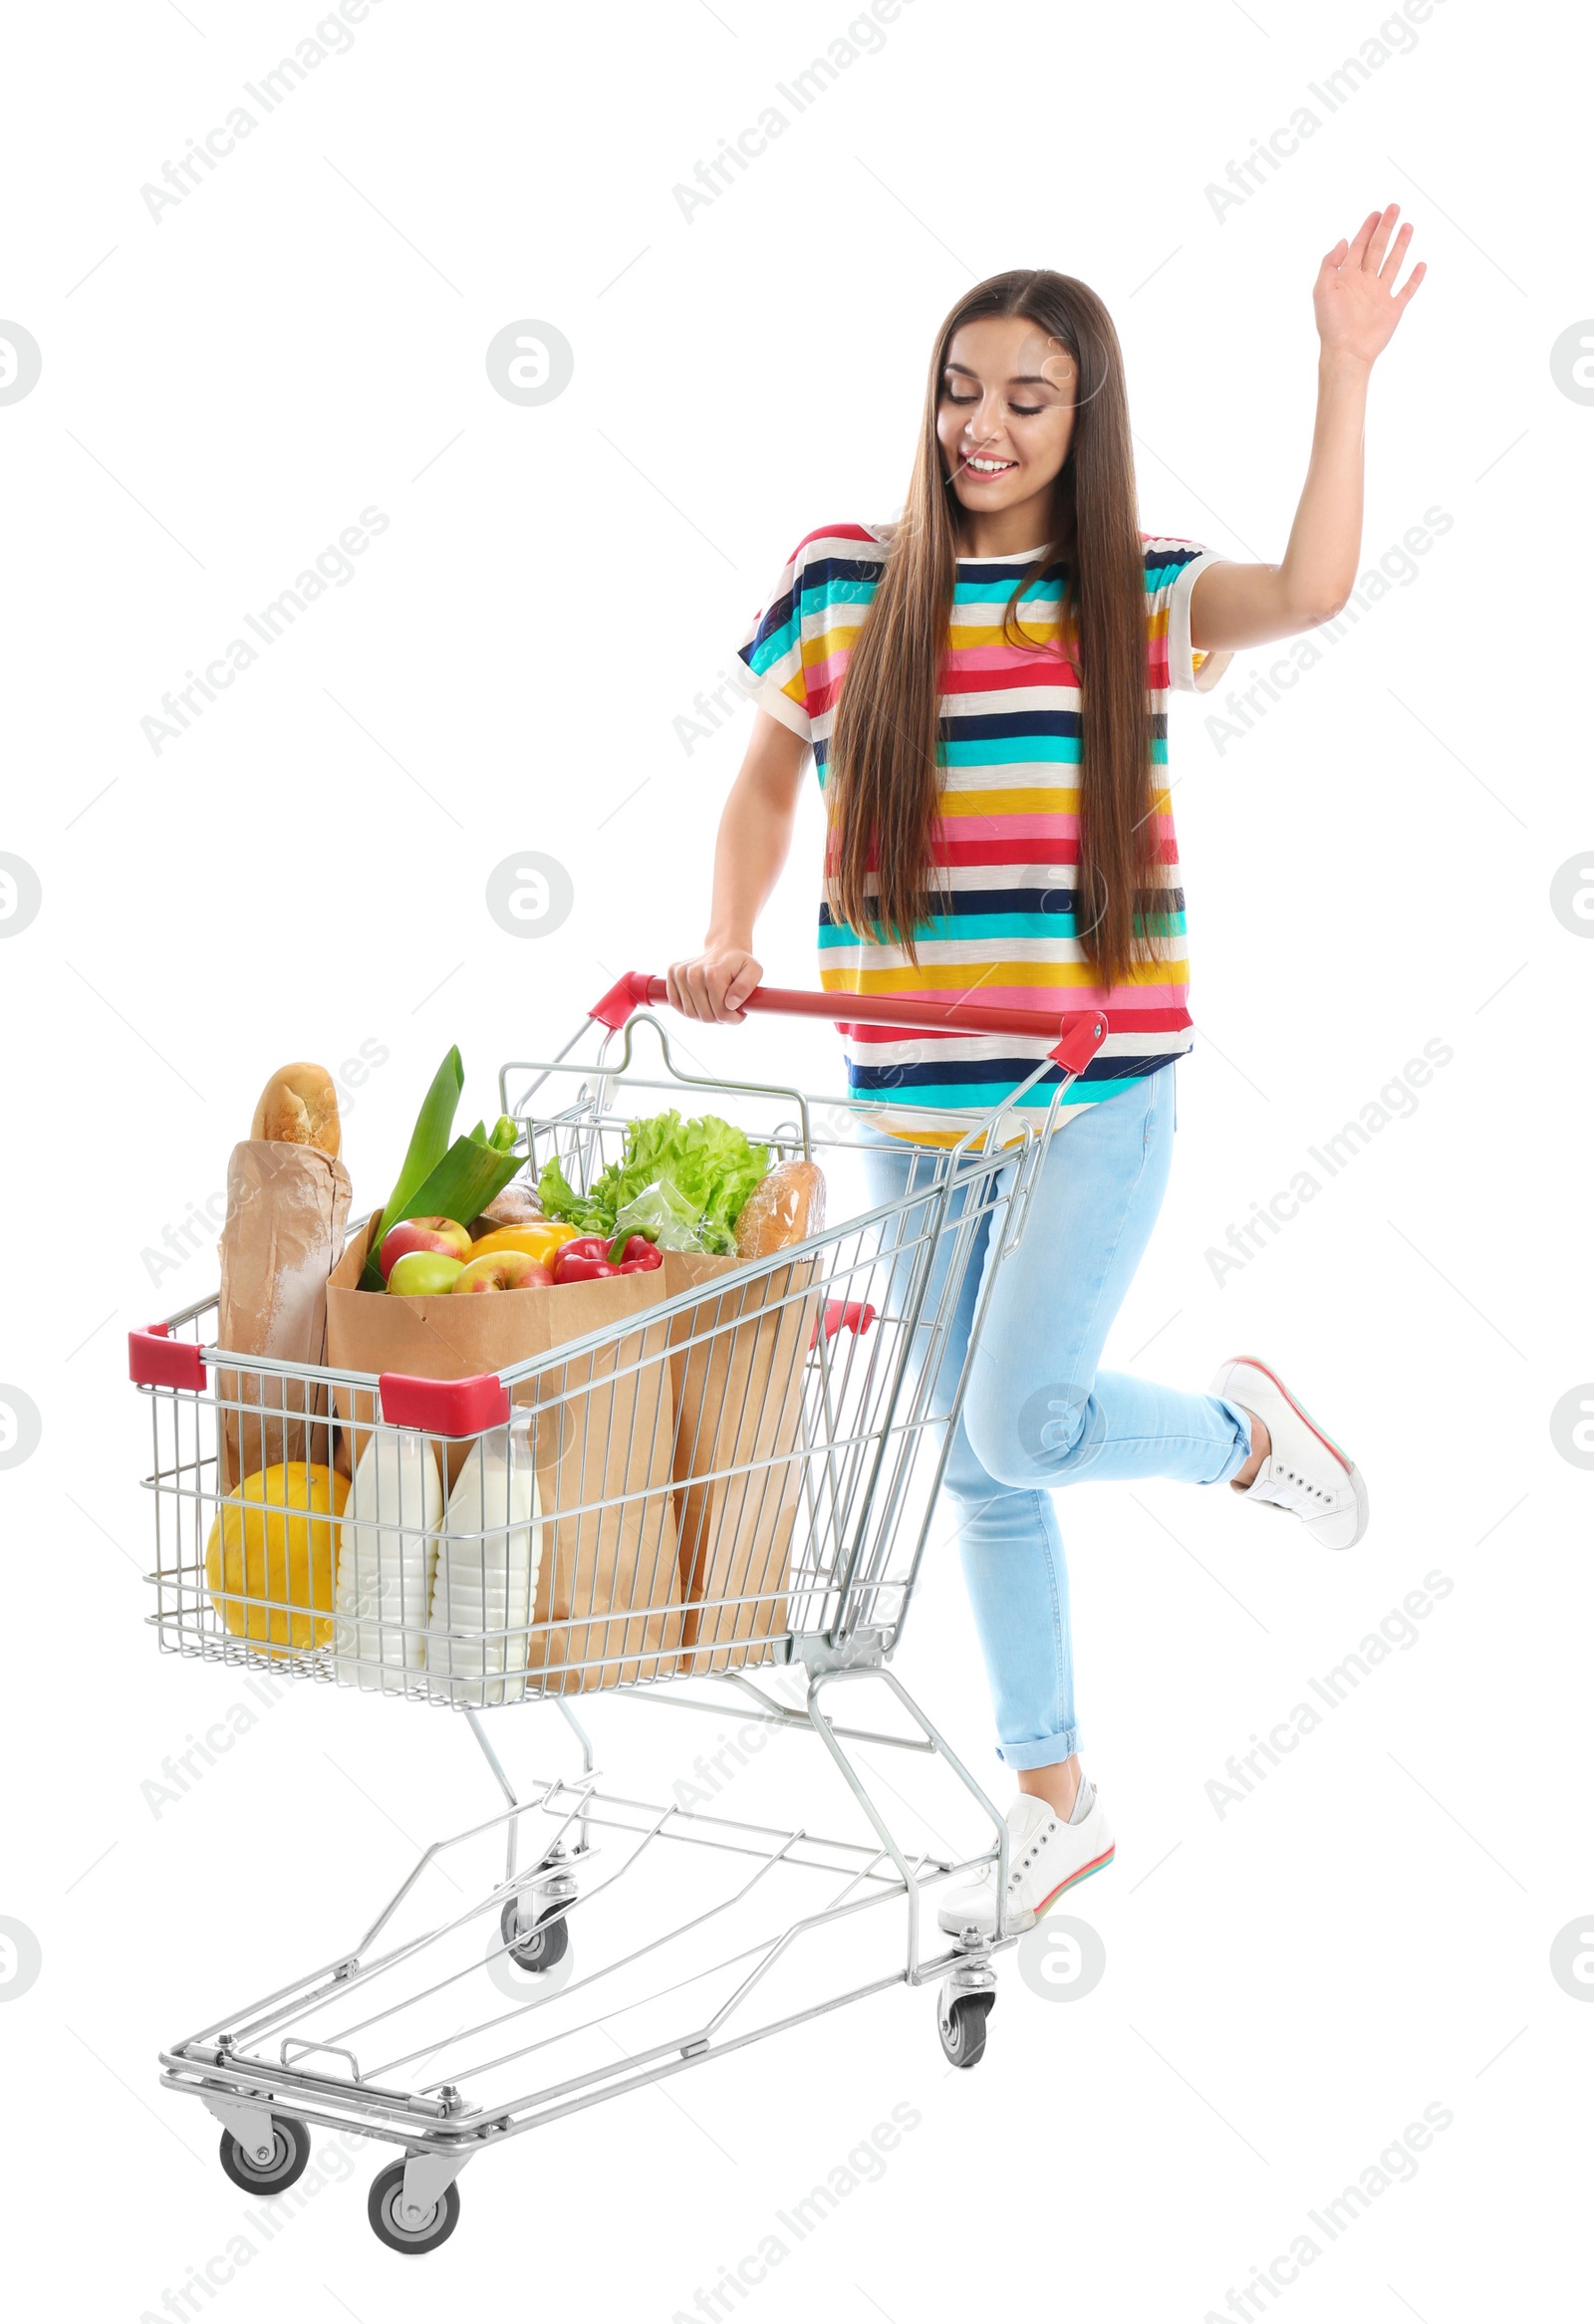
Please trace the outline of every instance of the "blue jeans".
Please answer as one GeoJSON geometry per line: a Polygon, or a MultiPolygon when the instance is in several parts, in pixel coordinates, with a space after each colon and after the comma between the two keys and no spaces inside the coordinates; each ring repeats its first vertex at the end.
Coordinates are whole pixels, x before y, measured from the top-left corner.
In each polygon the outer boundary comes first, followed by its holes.
{"type": "MultiPolygon", "coordinates": [[[[1092,1104],[1053,1136],[1041,1162],[1021,1247],[998,1271],[943,1479],[956,1511],[964,1576],[989,1680],[1002,1761],[1021,1770],[1065,1760],[1077,1749],[1067,1571],[1051,1492],[1072,1481],[1162,1477],[1211,1484],[1230,1479],[1250,1455],[1250,1422],[1239,1407],[1097,1368],[1104,1343],[1154,1226],[1170,1172],[1175,1126],[1175,1067],[1171,1064],[1113,1098],[1092,1104]]],[[[933,1409],[943,1410],[963,1366],[971,1325],[991,1261],[990,1238],[1006,1231],[1004,1206],[982,1216],[943,1356],[933,1409]]],[[[895,1200],[925,1181],[933,1157],[907,1143],[873,1132],[866,1162],[872,1203],[895,1200]]],[[[947,1232],[936,1250],[924,1316],[934,1313],[954,1239],[947,1232]]],[[[995,1163],[999,1191],[1010,1184],[1015,1165],[995,1163]]]]}

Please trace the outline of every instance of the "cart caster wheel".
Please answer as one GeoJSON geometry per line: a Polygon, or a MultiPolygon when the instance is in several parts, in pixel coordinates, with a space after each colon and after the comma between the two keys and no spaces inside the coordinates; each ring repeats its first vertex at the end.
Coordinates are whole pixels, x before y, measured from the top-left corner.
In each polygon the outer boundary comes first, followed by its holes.
{"type": "Polygon", "coordinates": [[[278,2194],[294,2184],[306,2170],[310,2157],[310,2136],[307,2126],[293,2117],[271,2117],[272,2153],[265,2162],[258,2162],[233,2133],[223,2130],[219,2150],[222,2167],[233,2184],[251,2194],[278,2194]]]}
{"type": "Polygon", "coordinates": [[[993,1993],[972,1992],[959,1995],[939,2023],[941,2045],[948,2060],[954,2067],[969,2068],[976,2064],[983,2054],[986,2037],[986,2021],[995,1997],[993,1993]]]}
{"type": "Polygon", "coordinates": [[[562,1908],[556,1906],[542,1916],[534,1930],[517,1934],[516,1899],[506,1901],[501,1918],[501,1935],[509,1949],[509,1957],[522,1969],[533,1972],[547,1971],[565,1956],[569,1945],[568,1921],[562,1908]]]}
{"type": "Polygon", "coordinates": [[[436,2248],[450,2236],[459,2220],[460,2198],[457,2184],[451,2184],[419,2221],[405,2220],[401,2210],[405,2167],[402,2160],[380,2173],[373,2184],[368,2204],[368,2216],[374,2232],[388,2247],[405,2254],[419,2254],[436,2248]]]}

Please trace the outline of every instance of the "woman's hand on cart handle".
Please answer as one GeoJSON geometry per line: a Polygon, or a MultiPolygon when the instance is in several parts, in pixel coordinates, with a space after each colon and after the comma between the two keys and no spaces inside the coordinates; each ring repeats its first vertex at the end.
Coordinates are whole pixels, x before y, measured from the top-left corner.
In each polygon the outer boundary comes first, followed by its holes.
{"type": "Polygon", "coordinates": [[[728,1023],[744,1022],[744,1002],[762,981],[763,967],[747,947],[710,940],[696,957],[670,964],[665,979],[669,1005],[682,1015],[698,1021],[728,1023]]]}
{"type": "Polygon", "coordinates": [[[702,1021],[715,1021],[712,990],[722,994],[716,1021],[735,1022],[748,1011],[831,1019],[842,1031],[855,1022],[956,1034],[999,1033],[1051,1041],[1049,1053],[1071,1079],[1083,1072],[1109,1035],[1109,1020],[1100,1009],[1060,1015],[1044,1009],[994,1007],[958,996],[843,994],[762,986],[760,965],[743,949],[711,946],[693,960],[674,965],[665,979],[641,971],[630,971],[590,1009],[590,1017],[617,1031],[634,1011],[666,999],[679,1011],[702,1021]],[[727,967],[733,958],[743,963],[745,972],[711,989],[708,979],[716,967],[727,967]]]}

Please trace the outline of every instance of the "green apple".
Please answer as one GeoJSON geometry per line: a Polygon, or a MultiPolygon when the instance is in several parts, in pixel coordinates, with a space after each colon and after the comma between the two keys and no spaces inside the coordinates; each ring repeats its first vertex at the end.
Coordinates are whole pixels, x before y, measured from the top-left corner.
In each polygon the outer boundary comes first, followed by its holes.
{"type": "Polygon", "coordinates": [[[405,1296],[420,1296],[450,1292],[461,1272],[463,1263],[459,1257],[447,1252],[417,1249],[404,1252],[396,1259],[388,1276],[387,1289],[390,1293],[405,1296]]]}

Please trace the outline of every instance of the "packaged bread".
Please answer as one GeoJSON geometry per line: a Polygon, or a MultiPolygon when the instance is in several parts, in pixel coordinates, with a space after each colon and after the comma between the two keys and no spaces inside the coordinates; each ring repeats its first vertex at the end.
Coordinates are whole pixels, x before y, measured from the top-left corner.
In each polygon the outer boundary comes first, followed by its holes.
{"type": "Polygon", "coordinates": [[[324,1363],[327,1280],[344,1247],[353,1187],[343,1162],[313,1146],[289,1140],[253,1140],[236,1145],[229,1160],[226,1214],[218,1244],[221,1276],[217,1344],[229,1353],[281,1358],[300,1370],[283,1374],[217,1369],[218,1488],[223,1494],[247,1476],[286,1462],[333,1466],[325,1388],[305,1372],[324,1363]]]}
{"type": "Polygon", "coordinates": [[[544,1215],[535,1189],[522,1181],[517,1181],[503,1188],[482,1213],[469,1224],[469,1231],[473,1241],[500,1228],[541,1222],[544,1215]]]}
{"type": "Polygon", "coordinates": [[[825,1220],[825,1179],[818,1165],[810,1162],[787,1162],[769,1170],[748,1198],[737,1219],[735,1234],[737,1256],[746,1260],[769,1255],[821,1231],[825,1220]]]}
{"type": "Polygon", "coordinates": [[[253,1141],[271,1141],[314,1147],[334,1160],[340,1155],[341,1131],[336,1088],[325,1067],[300,1061],[281,1068],[269,1079],[255,1110],[250,1136],[253,1141]]]}

